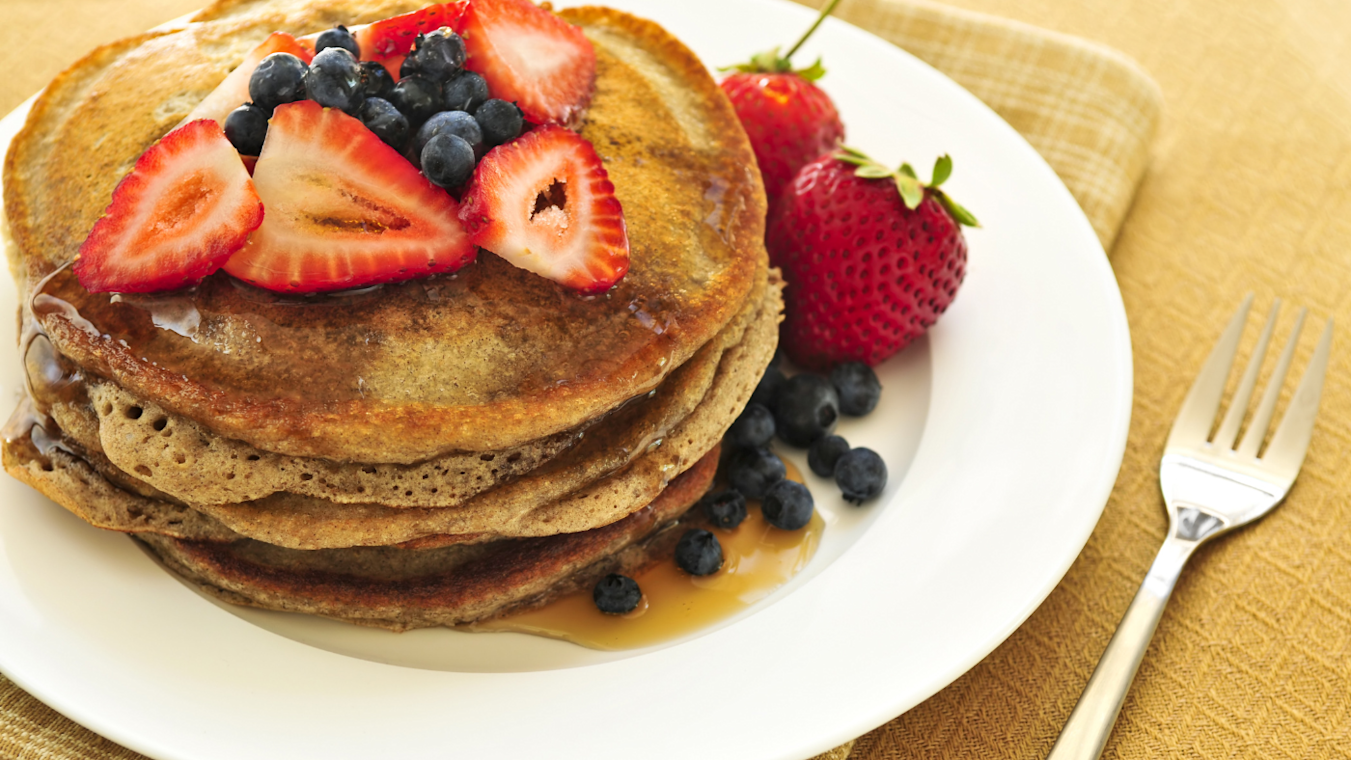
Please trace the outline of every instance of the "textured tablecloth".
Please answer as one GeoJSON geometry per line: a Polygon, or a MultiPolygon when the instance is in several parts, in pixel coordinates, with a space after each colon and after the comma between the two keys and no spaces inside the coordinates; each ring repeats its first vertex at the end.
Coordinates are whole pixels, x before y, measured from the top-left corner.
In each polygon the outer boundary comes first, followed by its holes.
{"type": "MultiPolygon", "coordinates": [[[[919,707],[826,756],[862,760],[901,758],[1040,758],[1048,750],[1161,541],[1166,523],[1158,492],[1157,463],[1173,413],[1224,320],[1246,292],[1255,291],[1262,308],[1278,295],[1310,307],[1315,317],[1347,316],[1351,288],[1351,5],[1343,0],[961,0],[942,6],[915,0],[844,0],[838,15],[895,42],[944,71],[992,106],[1040,151],[1066,182],[1111,253],[1133,333],[1136,393],[1127,453],[1115,490],[1085,551],[1043,606],[985,661],[919,707]],[[1129,53],[1160,84],[1158,88],[1130,60],[1098,43],[1129,53]]],[[[1351,416],[1347,352],[1335,346],[1322,413],[1303,473],[1284,506],[1268,519],[1199,552],[1171,602],[1105,756],[1109,757],[1351,757],[1351,514],[1345,504],[1351,416]]],[[[199,0],[0,0],[0,113],[11,109],[93,45],[142,30],[192,9],[199,0]]],[[[0,756],[7,758],[139,758],[77,726],[0,678],[0,756]]],[[[1295,367],[1307,357],[1313,336],[1305,336],[1295,367]]]]}

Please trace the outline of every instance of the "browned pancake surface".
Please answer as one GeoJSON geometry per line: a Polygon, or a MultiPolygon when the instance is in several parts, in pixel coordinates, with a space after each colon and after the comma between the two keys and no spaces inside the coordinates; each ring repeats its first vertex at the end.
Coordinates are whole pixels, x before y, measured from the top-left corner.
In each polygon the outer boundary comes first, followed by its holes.
{"type": "MultiPolygon", "coordinates": [[[[582,132],[600,152],[625,210],[633,256],[629,275],[608,295],[585,299],[486,253],[460,273],[359,292],[309,298],[279,297],[216,274],[192,290],[152,297],[90,296],[64,271],[53,279],[34,310],[60,351],[90,371],[219,433],[277,453],[371,462],[412,462],[450,451],[503,449],[572,428],[655,386],[713,336],[742,307],[761,262],[764,201],[752,154],[727,102],[693,54],[654,25],[611,10],[579,9],[565,14],[590,34],[598,51],[598,88],[582,132]]],[[[277,27],[302,32],[329,25],[344,5],[327,2],[322,8],[289,4],[284,15],[249,15],[171,34],[141,37],[97,51],[51,85],[11,150],[6,166],[6,208],[30,283],[72,257],[120,178],[143,150],[181,118],[256,43],[277,27]]],[[[251,13],[274,7],[254,3],[251,13]]],[[[353,9],[353,21],[369,20],[353,9]]]]}
{"type": "Polygon", "coordinates": [[[594,581],[614,567],[614,558],[687,510],[709,488],[716,470],[718,454],[716,448],[674,481],[647,507],[614,524],[581,533],[422,550],[375,548],[305,551],[289,550],[250,540],[222,543],[186,541],[150,534],[139,536],[166,565],[207,592],[231,602],[272,609],[318,614],[397,629],[468,623],[548,599],[594,581]]]}

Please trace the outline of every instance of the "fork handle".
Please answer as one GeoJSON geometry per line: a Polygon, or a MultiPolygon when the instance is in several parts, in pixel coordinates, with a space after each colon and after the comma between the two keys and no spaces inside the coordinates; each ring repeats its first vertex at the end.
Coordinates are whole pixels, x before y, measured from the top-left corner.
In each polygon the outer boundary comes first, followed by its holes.
{"type": "Polygon", "coordinates": [[[1162,545],[1141,586],[1123,617],[1049,755],[1046,760],[1097,760],[1104,749],[1133,679],[1143,658],[1177,580],[1198,542],[1182,540],[1171,534],[1162,545]]]}

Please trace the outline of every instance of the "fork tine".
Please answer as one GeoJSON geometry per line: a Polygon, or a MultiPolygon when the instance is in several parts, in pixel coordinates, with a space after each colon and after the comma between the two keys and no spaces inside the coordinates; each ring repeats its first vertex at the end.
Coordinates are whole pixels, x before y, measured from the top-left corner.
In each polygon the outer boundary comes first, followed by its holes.
{"type": "Polygon", "coordinates": [[[1253,351],[1241,380],[1222,423],[1213,440],[1213,444],[1220,449],[1232,449],[1250,400],[1282,301],[1278,297],[1274,302],[1258,342],[1253,351]]]}
{"type": "Polygon", "coordinates": [[[1233,317],[1213,349],[1191,387],[1176,418],[1169,435],[1166,446],[1200,444],[1208,439],[1237,349],[1253,298],[1253,294],[1249,294],[1233,317]]]}
{"type": "Polygon", "coordinates": [[[1258,408],[1237,450],[1240,457],[1256,457],[1264,439],[1289,368],[1298,339],[1307,314],[1307,309],[1301,309],[1286,344],[1269,380],[1258,408]]]}
{"type": "Polygon", "coordinates": [[[1284,416],[1263,458],[1264,463],[1279,472],[1293,476],[1301,466],[1309,444],[1319,406],[1322,386],[1328,365],[1333,328],[1333,319],[1329,318],[1316,349],[1284,416]]]}

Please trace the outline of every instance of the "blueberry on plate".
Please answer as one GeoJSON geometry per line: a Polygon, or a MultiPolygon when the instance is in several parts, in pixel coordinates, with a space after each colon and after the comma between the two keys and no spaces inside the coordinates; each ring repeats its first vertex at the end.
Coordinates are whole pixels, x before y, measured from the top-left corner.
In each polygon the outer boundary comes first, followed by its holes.
{"type": "Polygon", "coordinates": [[[808,524],[814,511],[814,500],[808,488],[799,482],[783,480],[770,487],[761,502],[762,515],[770,525],[783,530],[799,530],[808,524]]]}
{"type": "Polygon", "coordinates": [[[351,53],[355,59],[360,59],[361,55],[359,44],[355,38],[346,27],[340,24],[319,34],[315,41],[315,53],[319,53],[330,47],[336,47],[344,49],[351,53]]]}
{"type": "Polygon", "coordinates": [[[727,476],[731,486],[749,499],[760,499],[770,486],[786,477],[786,468],[782,460],[767,448],[748,448],[737,451],[727,463],[727,476]]]}
{"type": "Polygon", "coordinates": [[[775,408],[775,402],[778,390],[786,380],[786,376],[777,366],[771,365],[766,370],[759,381],[756,388],[749,402],[762,405],[773,412],[775,408]]]}
{"type": "Polygon", "coordinates": [[[483,135],[477,121],[470,114],[460,111],[444,111],[433,115],[418,129],[413,148],[419,155],[429,140],[437,134],[452,134],[460,137],[472,147],[476,158],[482,155],[484,148],[483,135]]]}
{"type": "Polygon", "coordinates": [[[456,135],[450,134],[438,134],[429,140],[420,153],[422,171],[429,181],[442,188],[451,189],[457,188],[467,182],[473,173],[475,162],[474,150],[468,142],[456,135]]]}
{"type": "Polygon", "coordinates": [[[872,368],[861,362],[849,362],[835,367],[830,374],[830,379],[838,394],[840,403],[840,410],[844,415],[855,416],[866,415],[875,408],[880,398],[881,384],[872,368]]]}
{"type": "Polygon", "coordinates": [[[841,456],[850,451],[850,446],[844,437],[836,435],[826,435],[813,442],[808,449],[808,463],[811,470],[816,474],[822,477],[833,477],[836,465],[841,456]]]}
{"type": "Polygon", "coordinates": [[[524,122],[521,110],[513,103],[497,99],[488,99],[474,111],[474,116],[478,121],[483,133],[485,142],[491,148],[516,138],[524,128],[524,122]]]}
{"type": "Polygon", "coordinates": [[[266,136],[269,118],[267,113],[251,103],[247,103],[233,111],[226,117],[223,127],[226,137],[241,155],[252,156],[259,155],[266,136]]]}
{"type": "Polygon", "coordinates": [[[728,429],[724,438],[731,444],[739,448],[764,447],[769,444],[775,433],[775,424],[773,414],[764,406],[757,403],[750,403],[728,429]]]}
{"type": "Polygon", "coordinates": [[[675,553],[676,564],[684,571],[695,576],[706,576],[718,571],[723,563],[723,553],[719,541],[711,532],[701,529],[689,529],[680,539],[676,546],[675,553]]]}
{"type": "Polygon", "coordinates": [[[630,577],[612,572],[600,580],[593,589],[593,600],[599,610],[607,614],[626,614],[637,608],[642,596],[641,589],[635,580],[630,577]]]}
{"type": "Polygon", "coordinates": [[[305,76],[305,86],[308,97],[323,106],[337,109],[355,115],[365,100],[362,71],[357,61],[349,51],[341,47],[330,47],[315,55],[305,76]]]}
{"type": "Polygon", "coordinates": [[[254,105],[269,114],[279,105],[304,99],[306,95],[305,82],[308,66],[297,57],[288,53],[274,53],[264,57],[250,77],[249,84],[249,96],[254,105]]]}
{"type": "Polygon", "coordinates": [[[416,58],[416,65],[420,73],[432,80],[441,83],[446,82],[462,70],[467,56],[465,45],[460,36],[445,26],[431,32],[421,35],[416,39],[412,56],[416,58]]]}
{"type": "Polygon", "coordinates": [[[841,457],[836,464],[834,477],[846,500],[857,505],[880,494],[887,482],[887,468],[880,455],[870,449],[860,447],[853,449],[841,457]]]}
{"type": "Polygon", "coordinates": [[[393,78],[382,64],[372,61],[364,61],[359,63],[363,76],[363,91],[367,98],[376,97],[388,101],[395,87],[395,83],[393,78]]]}
{"type": "Polygon", "coordinates": [[[791,445],[801,448],[807,447],[816,439],[833,431],[839,416],[839,399],[834,387],[828,379],[819,375],[805,373],[797,375],[785,381],[776,394],[774,409],[777,436],[791,445]]]}
{"type": "Polygon", "coordinates": [[[420,125],[431,116],[441,110],[442,93],[438,84],[420,75],[411,75],[402,78],[396,85],[391,95],[390,102],[409,119],[410,124],[420,125]]]}
{"type": "Polygon", "coordinates": [[[725,491],[708,494],[700,501],[703,511],[708,520],[716,527],[724,529],[734,529],[747,517],[746,498],[743,494],[733,488],[725,491]]]}
{"type": "Polygon", "coordinates": [[[486,81],[480,74],[470,71],[462,71],[443,85],[445,109],[451,111],[463,111],[473,114],[476,109],[490,98],[490,92],[486,81]]]}
{"type": "Polygon", "coordinates": [[[391,147],[398,151],[402,151],[408,140],[410,128],[407,118],[388,101],[377,97],[366,98],[358,116],[365,126],[391,147]]]}

